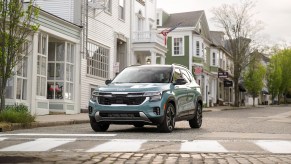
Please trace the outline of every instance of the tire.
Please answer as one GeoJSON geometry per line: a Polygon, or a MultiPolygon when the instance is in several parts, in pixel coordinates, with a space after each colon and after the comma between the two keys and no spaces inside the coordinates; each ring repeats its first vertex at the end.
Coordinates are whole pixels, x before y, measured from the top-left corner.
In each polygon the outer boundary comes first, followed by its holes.
{"type": "Polygon", "coordinates": [[[134,125],[133,123],[134,127],[140,128],[144,127],[144,124],[142,123],[134,123],[134,125]]]}
{"type": "Polygon", "coordinates": [[[107,131],[110,125],[109,123],[98,122],[100,123],[96,122],[97,121],[93,118],[90,118],[90,124],[92,129],[96,132],[103,132],[107,131]]]}
{"type": "Polygon", "coordinates": [[[164,114],[164,118],[163,122],[159,125],[158,126],[158,130],[159,128],[160,132],[169,133],[173,131],[175,126],[175,107],[172,105],[174,104],[168,103],[164,114]]]}
{"type": "Polygon", "coordinates": [[[200,128],[202,124],[202,106],[199,102],[196,107],[195,114],[193,119],[189,120],[189,124],[191,128],[200,128]]]}

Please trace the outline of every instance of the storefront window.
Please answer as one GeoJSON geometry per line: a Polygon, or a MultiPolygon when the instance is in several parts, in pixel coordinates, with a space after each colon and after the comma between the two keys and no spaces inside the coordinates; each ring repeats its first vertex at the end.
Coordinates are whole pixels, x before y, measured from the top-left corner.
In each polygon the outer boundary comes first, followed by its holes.
{"type": "Polygon", "coordinates": [[[17,68],[17,76],[16,99],[27,100],[27,65],[28,61],[27,57],[23,57],[25,58],[21,59],[19,63],[16,68],[17,68]]]}
{"type": "Polygon", "coordinates": [[[45,96],[46,77],[46,73],[47,49],[47,41],[48,36],[44,34],[40,33],[39,35],[38,42],[38,48],[37,65],[37,84],[36,88],[37,96],[45,96]]]}
{"type": "Polygon", "coordinates": [[[9,99],[13,99],[14,93],[13,95],[14,90],[13,85],[14,87],[14,77],[12,77],[8,79],[6,85],[6,91],[5,98],[9,99]]]}
{"type": "Polygon", "coordinates": [[[73,98],[73,85],[74,87],[73,79],[74,67],[75,45],[70,43],[60,42],[50,42],[49,44],[48,65],[48,75],[47,80],[48,78],[47,87],[47,98],[50,99],[64,99],[72,100],[73,98]]]}

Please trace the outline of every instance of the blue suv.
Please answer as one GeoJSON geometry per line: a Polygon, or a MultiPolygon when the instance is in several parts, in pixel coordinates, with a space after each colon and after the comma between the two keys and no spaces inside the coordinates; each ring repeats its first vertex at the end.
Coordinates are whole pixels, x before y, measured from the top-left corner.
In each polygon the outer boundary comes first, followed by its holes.
{"type": "Polygon", "coordinates": [[[161,132],[172,132],[175,126],[176,121],[188,120],[191,128],[200,128],[202,123],[202,99],[200,87],[196,82],[190,71],[184,66],[172,64],[174,65],[147,65],[131,66],[126,68],[115,77],[114,80],[106,80],[106,86],[96,88],[89,102],[89,116],[92,129],[97,132],[100,131],[105,131],[109,128],[110,124],[131,124],[137,127],[142,127],[145,125],[156,125],[161,132]]]}

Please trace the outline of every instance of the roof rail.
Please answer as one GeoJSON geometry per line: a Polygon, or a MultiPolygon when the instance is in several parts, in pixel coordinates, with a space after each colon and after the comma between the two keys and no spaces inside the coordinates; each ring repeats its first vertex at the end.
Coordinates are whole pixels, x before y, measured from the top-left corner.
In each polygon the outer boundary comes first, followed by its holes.
{"type": "Polygon", "coordinates": [[[171,64],[174,65],[180,66],[186,68],[187,68],[187,67],[181,64],[173,63],[171,64]]]}

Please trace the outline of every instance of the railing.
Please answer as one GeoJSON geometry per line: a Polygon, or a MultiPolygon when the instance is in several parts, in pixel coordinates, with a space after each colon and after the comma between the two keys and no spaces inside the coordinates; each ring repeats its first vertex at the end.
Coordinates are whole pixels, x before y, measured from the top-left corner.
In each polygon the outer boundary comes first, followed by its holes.
{"type": "Polygon", "coordinates": [[[160,34],[158,34],[158,32],[153,30],[153,31],[134,32],[133,35],[133,43],[158,43],[164,46],[164,39],[162,35],[160,34]]]}

